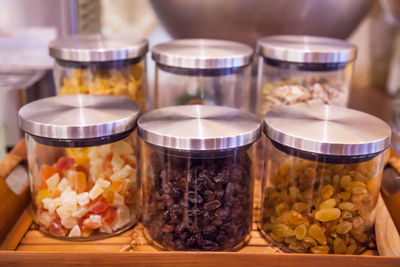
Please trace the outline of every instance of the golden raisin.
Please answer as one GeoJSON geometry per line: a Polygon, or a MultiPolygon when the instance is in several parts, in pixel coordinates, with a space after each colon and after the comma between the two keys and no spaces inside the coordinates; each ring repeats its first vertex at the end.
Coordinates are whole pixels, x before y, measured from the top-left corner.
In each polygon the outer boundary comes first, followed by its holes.
{"type": "Polygon", "coordinates": [[[290,211],[289,212],[289,223],[294,225],[298,225],[303,223],[307,223],[307,219],[305,218],[299,213],[293,210],[292,210],[290,211]]]}
{"type": "Polygon", "coordinates": [[[303,202],[295,202],[292,207],[292,209],[300,213],[301,213],[309,208],[308,204],[307,204],[303,202]]]}
{"type": "Polygon", "coordinates": [[[347,187],[347,186],[351,181],[352,180],[350,176],[348,175],[346,175],[342,177],[340,183],[341,187],[343,188],[347,187]]]}
{"type": "Polygon", "coordinates": [[[275,206],[275,211],[277,215],[282,215],[284,212],[289,210],[290,209],[289,205],[285,202],[284,202],[282,203],[281,203],[275,206]]]}
{"type": "Polygon", "coordinates": [[[312,224],[309,229],[308,231],[310,236],[314,238],[318,243],[322,245],[326,245],[327,242],[326,237],[321,227],[316,224],[312,224]]]}
{"type": "Polygon", "coordinates": [[[315,254],[328,254],[329,252],[329,246],[325,245],[323,246],[319,246],[313,247],[311,248],[311,252],[315,254]]]}
{"type": "Polygon", "coordinates": [[[320,208],[321,209],[326,209],[335,207],[336,203],[336,200],[332,198],[328,199],[321,203],[320,208]]]}
{"type": "Polygon", "coordinates": [[[327,185],[322,188],[321,195],[324,199],[329,199],[333,194],[335,190],[332,186],[328,184],[329,185],[327,185]]]}
{"type": "Polygon", "coordinates": [[[324,222],[335,220],[339,218],[341,214],[341,213],[340,209],[336,208],[329,208],[321,210],[320,210],[316,212],[315,217],[318,220],[324,222]]]}
{"type": "Polygon", "coordinates": [[[346,249],[346,245],[344,241],[340,238],[336,238],[333,243],[333,249],[335,254],[341,254],[345,253],[346,249]]]}
{"type": "Polygon", "coordinates": [[[304,239],[305,235],[306,237],[307,232],[307,228],[305,224],[301,224],[299,225],[295,228],[296,238],[300,240],[304,239]]]}
{"type": "Polygon", "coordinates": [[[353,244],[349,245],[346,249],[345,254],[354,254],[357,248],[357,245],[353,244]]]}
{"type": "Polygon", "coordinates": [[[342,210],[344,210],[351,211],[352,210],[354,206],[353,203],[349,202],[343,202],[339,204],[339,208],[342,210]]]}
{"type": "Polygon", "coordinates": [[[347,221],[343,221],[338,224],[336,228],[336,232],[340,234],[345,234],[349,232],[352,228],[352,223],[347,221]]]}
{"type": "Polygon", "coordinates": [[[311,246],[315,246],[319,245],[317,243],[312,237],[307,236],[303,238],[303,242],[307,243],[311,246]]]}
{"type": "Polygon", "coordinates": [[[272,230],[277,236],[282,237],[286,237],[295,236],[295,231],[291,229],[291,228],[284,224],[277,224],[273,226],[272,230]]]}

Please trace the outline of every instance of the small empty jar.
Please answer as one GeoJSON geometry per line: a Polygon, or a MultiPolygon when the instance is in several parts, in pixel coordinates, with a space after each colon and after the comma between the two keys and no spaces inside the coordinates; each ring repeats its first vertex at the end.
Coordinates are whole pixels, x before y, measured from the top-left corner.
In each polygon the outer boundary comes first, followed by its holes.
{"type": "Polygon", "coordinates": [[[349,95],[354,62],[357,50],[356,46],[346,41],[332,38],[312,36],[294,35],[279,35],[264,37],[258,40],[257,49],[259,55],[258,82],[258,113],[260,117],[273,108],[279,106],[300,103],[323,104],[343,106],[347,106],[349,95]]]}
{"type": "Polygon", "coordinates": [[[139,218],[139,210],[137,169],[136,122],[140,112],[139,104],[122,97],[90,95],[67,95],[47,98],[32,102],[22,107],[19,112],[20,126],[26,135],[31,191],[35,222],[40,226],[40,230],[58,238],[83,240],[100,238],[116,234],[133,226],[139,218]]]}
{"type": "Polygon", "coordinates": [[[282,249],[290,252],[327,254],[358,254],[365,250],[373,236],[373,227],[375,219],[375,212],[380,190],[382,171],[385,163],[386,151],[390,144],[391,130],[385,122],[371,115],[358,111],[341,107],[322,105],[298,104],[276,108],[266,114],[264,120],[264,131],[267,143],[265,156],[267,161],[263,187],[262,219],[260,226],[262,233],[282,249]]]}
{"type": "Polygon", "coordinates": [[[156,62],[155,83],[155,108],[169,106],[193,104],[217,105],[233,107],[247,111],[254,111],[250,104],[251,63],[253,51],[249,46],[239,43],[231,41],[206,39],[182,39],[156,45],[152,48],[152,58],[156,62]]]}
{"type": "Polygon", "coordinates": [[[184,250],[221,251],[237,250],[248,242],[252,225],[253,193],[253,175],[250,147],[260,136],[261,123],[253,114],[228,107],[214,106],[188,105],[162,108],[143,115],[138,122],[139,135],[141,139],[141,170],[143,197],[143,222],[145,229],[145,235],[156,247],[167,250],[184,250]]]}

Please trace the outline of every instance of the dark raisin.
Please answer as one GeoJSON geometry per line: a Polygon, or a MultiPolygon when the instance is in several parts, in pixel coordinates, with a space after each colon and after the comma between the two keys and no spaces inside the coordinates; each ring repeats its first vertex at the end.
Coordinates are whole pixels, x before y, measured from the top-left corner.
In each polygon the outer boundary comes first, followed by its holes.
{"type": "Polygon", "coordinates": [[[203,205],[203,208],[206,210],[214,210],[219,208],[222,204],[221,202],[217,200],[213,200],[213,201],[208,202],[203,205]]]}

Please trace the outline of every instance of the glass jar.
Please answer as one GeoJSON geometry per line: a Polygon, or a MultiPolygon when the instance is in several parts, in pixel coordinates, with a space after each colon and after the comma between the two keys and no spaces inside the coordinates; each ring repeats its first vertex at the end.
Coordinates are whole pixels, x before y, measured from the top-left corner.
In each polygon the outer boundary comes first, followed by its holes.
{"type": "Polygon", "coordinates": [[[58,95],[83,94],[108,95],[114,95],[126,97],[140,104],[143,111],[146,109],[146,63],[145,56],[148,49],[148,43],[146,39],[139,40],[131,37],[121,36],[117,36],[109,37],[97,34],[90,35],[80,35],[64,36],[57,39],[50,43],[49,48],[49,54],[55,58],[54,71],[54,78],[58,95]]]}
{"type": "Polygon", "coordinates": [[[19,110],[20,125],[26,136],[31,192],[35,222],[39,225],[41,231],[57,238],[83,240],[100,238],[116,234],[133,226],[139,220],[139,200],[137,172],[137,145],[136,122],[140,112],[139,104],[124,98],[115,96],[69,95],[46,98],[25,105],[19,110]]]}
{"type": "Polygon", "coordinates": [[[371,115],[347,108],[323,105],[297,104],[276,108],[266,114],[264,120],[264,132],[266,136],[266,153],[267,165],[263,185],[262,219],[259,228],[264,236],[285,251],[292,252],[299,252],[347,254],[359,254],[367,247],[372,237],[376,206],[380,190],[382,170],[385,162],[386,150],[390,144],[391,129],[385,122],[371,115]]]}
{"type": "Polygon", "coordinates": [[[253,114],[226,107],[216,106],[186,105],[162,108],[149,112],[141,117],[138,122],[139,135],[141,139],[141,157],[140,170],[142,181],[143,209],[143,220],[145,236],[155,247],[167,250],[193,250],[220,251],[235,250],[243,246],[249,241],[252,223],[253,174],[250,147],[260,136],[261,123],[253,114]]]}
{"type": "Polygon", "coordinates": [[[257,50],[259,55],[257,88],[258,86],[258,115],[261,117],[274,107],[299,103],[304,103],[325,104],[343,106],[347,106],[354,62],[357,50],[356,46],[342,40],[324,37],[307,36],[297,35],[283,35],[279,36],[262,37],[257,44],[257,50]]]}
{"type": "Polygon", "coordinates": [[[254,111],[250,102],[251,68],[251,63],[253,51],[249,46],[239,43],[230,41],[206,39],[182,39],[156,45],[152,49],[152,57],[156,64],[155,81],[155,108],[169,106],[195,104],[216,105],[233,107],[247,111],[254,111]]]}

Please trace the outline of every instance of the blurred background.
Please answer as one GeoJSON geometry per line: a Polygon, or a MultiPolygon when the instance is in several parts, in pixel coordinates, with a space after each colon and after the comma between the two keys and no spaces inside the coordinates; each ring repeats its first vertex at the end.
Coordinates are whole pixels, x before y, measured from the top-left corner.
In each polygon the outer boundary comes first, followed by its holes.
{"type": "MultiPolygon", "coordinates": [[[[350,102],[350,106],[373,114],[387,121],[392,120],[391,100],[400,94],[400,0],[303,0],[299,1],[281,0],[249,0],[245,1],[235,0],[169,0],[165,1],[147,0],[0,0],[0,120],[2,124],[0,134],[17,127],[16,112],[23,103],[54,93],[51,72],[53,61],[47,54],[47,43],[59,35],[85,33],[101,33],[107,35],[122,34],[148,38],[150,46],[176,38],[202,37],[233,40],[249,44],[254,48],[256,40],[262,36],[277,34],[300,34],[328,36],[347,40],[358,46],[358,53],[353,80],[350,102]],[[10,123],[10,117],[16,120],[10,123]]],[[[153,87],[154,65],[148,52],[148,76],[149,86],[153,87]]],[[[22,136],[15,136],[15,140],[8,140],[8,147],[22,136]]]]}

